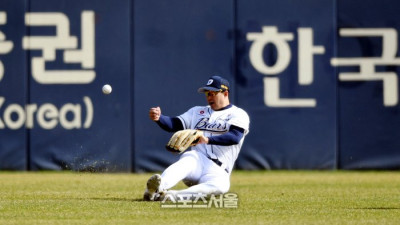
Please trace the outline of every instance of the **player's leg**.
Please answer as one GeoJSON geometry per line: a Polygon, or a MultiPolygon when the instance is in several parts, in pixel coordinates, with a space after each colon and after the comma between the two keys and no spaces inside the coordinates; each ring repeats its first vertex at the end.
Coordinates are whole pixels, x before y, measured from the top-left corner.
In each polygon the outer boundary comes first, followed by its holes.
{"type": "Polygon", "coordinates": [[[171,165],[162,173],[161,178],[160,191],[167,190],[175,186],[179,182],[185,179],[190,181],[195,182],[199,180],[202,172],[199,153],[195,151],[190,151],[184,153],[178,161],[171,165]]]}
{"type": "Polygon", "coordinates": [[[144,193],[144,200],[151,201],[157,200],[164,192],[174,186],[180,181],[184,179],[193,181],[195,182],[199,180],[201,175],[201,167],[198,152],[194,151],[190,151],[184,153],[178,161],[168,167],[162,174],[163,175],[156,174],[149,178],[146,189],[144,193]]]}
{"type": "Polygon", "coordinates": [[[213,181],[205,183],[201,183],[182,190],[170,190],[164,193],[164,196],[168,196],[170,198],[172,197],[177,200],[181,198],[188,198],[188,195],[189,196],[194,199],[198,197],[199,197],[199,195],[203,196],[207,196],[223,194],[227,192],[228,192],[230,184],[228,179],[228,181],[221,177],[219,181],[213,181]],[[222,182],[222,180],[224,180],[227,182],[222,182]]]}
{"type": "Polygon", "coordinates": [[[186,189],[180,190],[171,190],[165,193],[171,195],[177,199],[180,195],[185,196],[191,195],[191,196],[195,197],[199,194],[206,195],[208,196],[214,194],[214,195],[223,194],[229,191],[230,185],[230,175],[224,170],[213,162],[208,159],[203,160],[203,165],[204,169],[203,174],[200,178],[197,185],[194,185],[186,189]]]}

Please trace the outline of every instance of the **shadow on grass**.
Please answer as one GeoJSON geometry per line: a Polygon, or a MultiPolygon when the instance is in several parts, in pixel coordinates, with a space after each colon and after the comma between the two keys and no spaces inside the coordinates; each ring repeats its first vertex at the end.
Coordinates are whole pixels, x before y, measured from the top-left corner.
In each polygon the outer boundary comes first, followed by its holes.
{"type": "Polygon", "coordinates": [[[149,201],[145,201],[141,198],[132,199],[126,198],[84,198],[87,199],[91,200],[108,201],[112,201],[129,202],[147,202],[149,201]]]}

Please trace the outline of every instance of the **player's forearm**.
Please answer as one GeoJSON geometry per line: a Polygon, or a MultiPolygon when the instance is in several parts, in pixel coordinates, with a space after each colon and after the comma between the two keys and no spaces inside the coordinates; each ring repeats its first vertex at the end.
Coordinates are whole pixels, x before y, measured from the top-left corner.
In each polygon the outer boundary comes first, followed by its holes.
{"type": "Polygon", "coordinates": [[[208,137],[208,144],[217,145],[228,146],[238,144],[242,138],[244,133],[244,130],[241,128],[235,126],[231,126],[230,130],[226,133],[218,136],[214,136],[208,137]]]}
{"type": "Polygon", "coordinates": [[[177,118],[175,117],[171,117],[163,115],[160,115],[160,118],[157,122],[158,125],[164,130],[170,132],[175,132],[179,130],[182,130],[183,128],[182,122],[177,118]]]}

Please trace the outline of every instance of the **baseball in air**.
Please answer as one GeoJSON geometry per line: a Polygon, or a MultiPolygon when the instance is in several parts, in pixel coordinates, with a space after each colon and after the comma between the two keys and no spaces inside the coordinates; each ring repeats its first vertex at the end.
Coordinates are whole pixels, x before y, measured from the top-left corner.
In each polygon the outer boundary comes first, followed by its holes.
{"type": "Polygon", "coordinates": [[[108,84],[107,84],[103,86],[102,89],[103,93],[106,94],[110,94],[112,91],[112,87],[108,84]]]}

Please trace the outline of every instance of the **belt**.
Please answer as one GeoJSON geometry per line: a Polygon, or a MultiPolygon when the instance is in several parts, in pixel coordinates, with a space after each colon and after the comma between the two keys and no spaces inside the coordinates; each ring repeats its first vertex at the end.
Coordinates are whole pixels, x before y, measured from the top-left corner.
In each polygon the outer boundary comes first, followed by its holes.
{"type": "MultiPolygon", "coordinates": [[[[212,158],[208,156],[207,157],[207,158],[214,162],[216,164],[221,167],[223,164],[222,162],[217,159],[212,158]]],[[[229,172],[227,168],[224,169],[228,174],[229,172]]]]}

